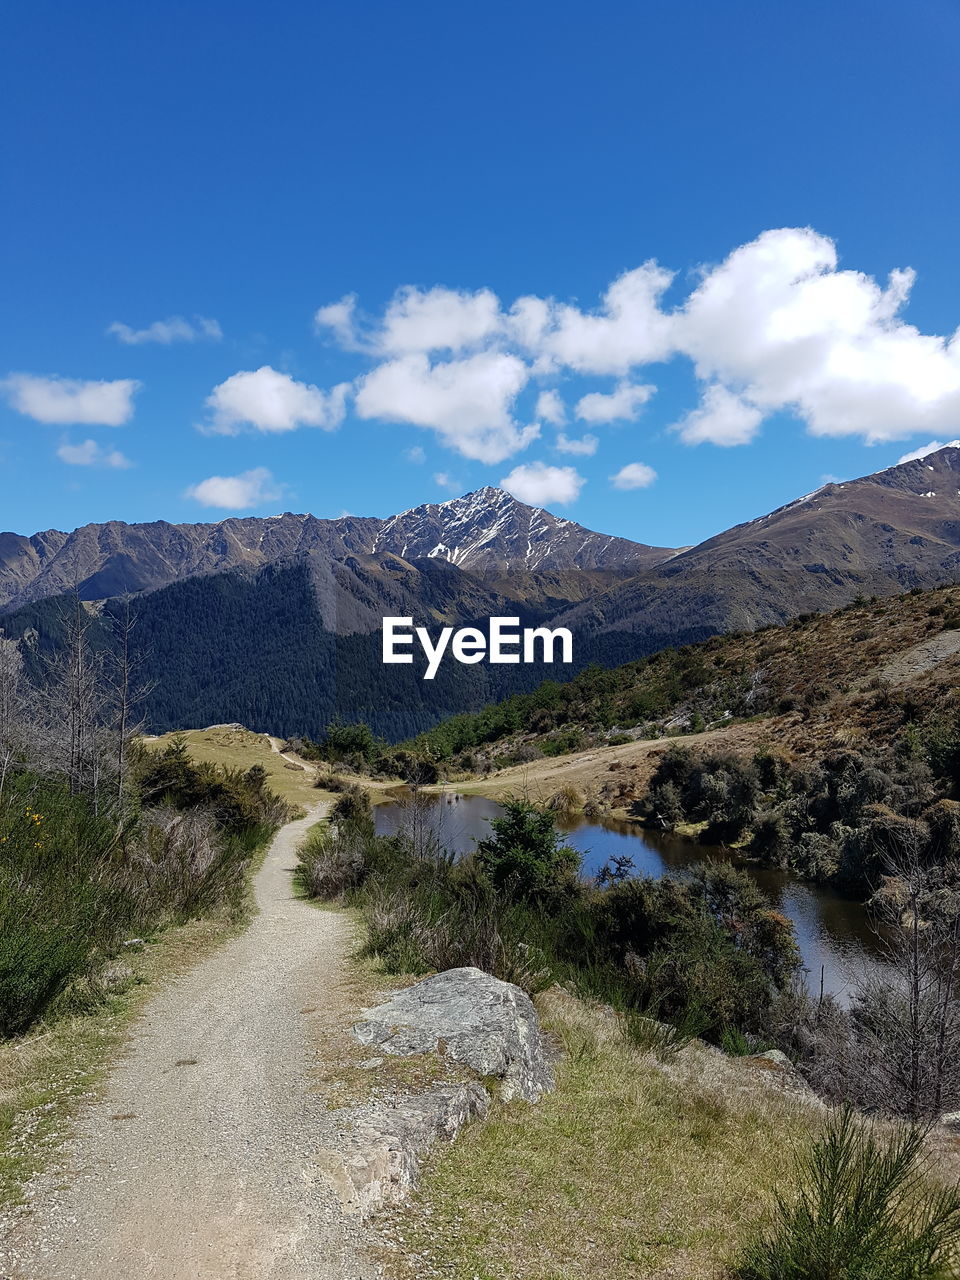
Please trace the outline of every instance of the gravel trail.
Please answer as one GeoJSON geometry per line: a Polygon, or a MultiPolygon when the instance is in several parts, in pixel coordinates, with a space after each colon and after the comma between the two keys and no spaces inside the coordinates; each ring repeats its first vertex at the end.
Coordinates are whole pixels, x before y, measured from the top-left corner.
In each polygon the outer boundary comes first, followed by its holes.
{"type": "Polygon", "coordinates": [[[113,1070],[101,1099],[87,1107],[57,1169],[36,1180],[30,1213],[10,1239],[0,1243],[0,1276],[39,1280],[373,1280],[380,1272],[364,1254],[357,1221],[344,1216],[319,1171],[317,1151],[338,1145],[337,1119],[310,1088],[311,1020],[341,1026],[355,1015],[339,981],[351,939],[345,917],[313,908],[293,897],[290,873],[297,843],[322,809],[280,830],[254,883],[259,913],[244,933],[153,997],[135,1026],[127,1052],[113,1070]]]}
{"type": "Polygon", "coordinates": [[[894,657],[872,674],[890,683],[897,684],[905,683],[931,670],[942,662],[960,652],[960,630],[946,630],[926,639],[894,657]]]}

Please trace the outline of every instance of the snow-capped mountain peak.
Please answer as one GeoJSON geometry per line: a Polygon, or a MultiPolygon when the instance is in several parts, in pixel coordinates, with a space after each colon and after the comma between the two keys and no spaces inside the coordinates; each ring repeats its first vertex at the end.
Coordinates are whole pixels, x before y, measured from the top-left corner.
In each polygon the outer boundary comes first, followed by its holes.
{"type": "Polygon", "coordinates": [[[428,503],[403,512],[385,522],[374,539],[373,552],[389,551],[406,559],[425,557],[446,559],[461,568],[502,571],[512,569],[532,570],[617,568],[635,563],[638,569],[667,558],[671,551],[598,534],[540,508],[528,506],[501,488],[487,486],[470,493],[438,503],[428,503]]]}

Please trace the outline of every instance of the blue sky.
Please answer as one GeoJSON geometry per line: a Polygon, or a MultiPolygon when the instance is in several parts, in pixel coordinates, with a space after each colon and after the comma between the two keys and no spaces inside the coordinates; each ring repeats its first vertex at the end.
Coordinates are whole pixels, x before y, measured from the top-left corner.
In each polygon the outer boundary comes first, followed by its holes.
{"type": "Polygon", "coordinates": [[[3,58],[3,291],[0,420],[4,528],[24,532],[108,520],[203,520],[284,510],[381,515],[506,479],[516,493],[597,529],[664,545],[691,543],[836,478],[871,472],[932,441],[960,436],[960,256],[956,244],[959,9],[953,1],[815,3],[518,3],[56,4],[15,0],[7,12],[3,58]]]}

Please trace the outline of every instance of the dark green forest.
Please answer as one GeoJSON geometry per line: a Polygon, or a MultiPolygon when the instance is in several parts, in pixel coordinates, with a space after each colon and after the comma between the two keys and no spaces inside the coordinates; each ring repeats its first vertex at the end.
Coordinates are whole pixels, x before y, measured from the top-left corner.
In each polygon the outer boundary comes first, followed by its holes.
{"type": "MultiPolygon", "coordinates": [[[[365,722],[387,742],[403,741],[458,713],[478,711],[492,703],[539,685],[549,670],[569,677],[593,662],[618,661],[660,645],[660,637],[575,637],[574,662],[569,667],[464,665],[447,659],[432,682],[422,680],[422,659],[411,666],[382,665],[380,632],[339,636],[324,628],[307,566],[296,564],[271,567],[255,575],[236,572],[191,578],[133,601],[115,600],[101,604],[91,641],[108,649],[113,642],[116,621],[130,607],[135,618],[134,647],[140,660],[140,681],[148,688],[142,707],[149,732],[237,721],[257,731],[320,738],[331,721],[365,722]]],[[[1,619],[4,634],[23,643],[28,669],[38,674],[44,661],[62,648],[72,601],[60,596],[22,608],[1,619]]]]}

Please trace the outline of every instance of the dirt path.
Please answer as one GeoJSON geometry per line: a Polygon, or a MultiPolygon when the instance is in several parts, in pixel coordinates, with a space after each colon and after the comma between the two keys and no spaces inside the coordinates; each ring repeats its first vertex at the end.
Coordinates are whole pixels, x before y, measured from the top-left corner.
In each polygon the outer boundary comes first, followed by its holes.
{"type": "Polygon", "coordinates": [[[340,985],[350,938],[345,916],[318,910],[293,898],[290,873],[298,840],[320,812],[282,828],[254,882],[259,914],[245,932],[151,1000],[133,1033],[128,1052],[113,1071],[102,1099],[84,1112],[59,1172],[46,1174],[35,1186],[34,1210],[11,1241],[0,1242],[0,1276],[41,1280],[371,1280],[380,1273],[363,1255],[356,1224],[345,1218],[320,1174],[315,1153],[337,1144],[336,1120],[309,1087],[311,1018],[342,1025],[355,1013],[340,985]]]}
{"type": "Polygon", "coordinates": [[[948,630],[926,639],[897,655],[870,675],[896,685],[903,684],[931,670],[942,662],[960,652],[960,630],[948,630]]]}
{"type": "Polygon", "coordinates": [[[513,794],[526,795],[536,803],[545,803],[560,786],[568,784],[587,789],[610,779],[614,767],[634,770],[637,789],[645,788],[661,755],[674,743],[693,749],[702,747],[735,751],[753,749],[768,730],[763,722],[729,726],[676,738],[644,739],[612,747],[596,747],[565,756],[540,758],[526,764],[507,767],[485,777],[450,784],[453,789],[468,794],[481,794],[499,798],[513,794]]]}
{"type": "Polygon", "coordinates": [[[281,759],[306,771],[316,773],[316,766],[308,763],[296,754],[282,751],[283,740],[268,734],[264,734],[273,753],[277,754],[281,759]]]}

